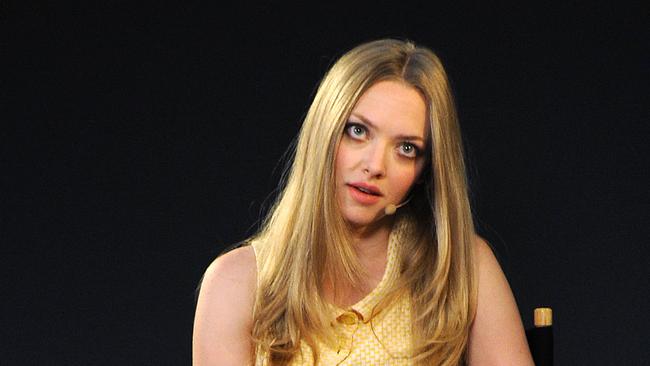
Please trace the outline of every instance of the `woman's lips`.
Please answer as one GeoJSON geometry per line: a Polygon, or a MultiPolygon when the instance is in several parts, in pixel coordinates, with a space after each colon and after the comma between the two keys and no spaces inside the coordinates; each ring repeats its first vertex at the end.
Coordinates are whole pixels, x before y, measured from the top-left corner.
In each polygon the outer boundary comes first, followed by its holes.
{"type": "Polygon", "coordinates": [[[377,203],[381,198],[380,194],[373,194],[376,191],[372,190],[368,190],[373,193],[368,193],[362,191],[359,188],[367,190],[364,186],[359,187],[352,185],[347,185],[351,197],[357,202],[364,205],[371,205],[377,203]]]}

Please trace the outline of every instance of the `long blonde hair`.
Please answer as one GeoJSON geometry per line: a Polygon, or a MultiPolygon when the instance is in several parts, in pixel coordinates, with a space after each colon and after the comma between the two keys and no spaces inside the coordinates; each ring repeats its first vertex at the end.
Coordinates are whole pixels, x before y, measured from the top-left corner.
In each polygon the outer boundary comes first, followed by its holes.
{"type": "Polygon", "coordinates": [[[330,342],[334,336],[329,326],[328,305],[323,296],[323,284],[337,274],[344,283],[354,286],[360,282],[361,269],[351,243],[347,226],[339,212],[335,195],[334,160],[346,121],[360,96],[373,84],[382,80],[400,80],[419,90],[427,101],[431,148],[424,174],[424,184],[414,186],[409,210],[414,213],[416,239],[399,247],[400,275],[378,308],[387,306],[407,289],[412,302],[414,359],[419,364],[457,365],[462,361],[476,304],[476,290],[472,244],[474,231],[467,191],[461,136],[449,83],[441,62],[430,50],[404,41],[385,39],[362,44],[342,56],[325,75],[302,125],[291,165],[284,179],[284,187],[258,232],[249,242],[258,241],[258,283],[255,299],[252,336],[258,354],[263,354],[271,365],[287,364],[300,348],[300,342],[305,342],[312,348],[316,364],[318,357],[317,341],[330,342]]]}

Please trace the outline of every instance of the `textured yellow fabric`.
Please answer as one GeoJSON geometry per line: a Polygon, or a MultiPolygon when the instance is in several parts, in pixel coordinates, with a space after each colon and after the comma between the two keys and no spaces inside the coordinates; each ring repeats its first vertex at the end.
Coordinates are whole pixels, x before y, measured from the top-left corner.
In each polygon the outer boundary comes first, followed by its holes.
{"type": "MultiPolygon", "coordinates": [[[[411,311],[409,299],[405,297],[370,318],[374,307],[385,294],[386,290],[390,284],[399,274],[397,248],[408,233],[408,222],[407,218],[398,218],[389,237],[386,268],[383,276],[376,288],[360,301],[347,309],[332,307],[332,324],[338,335],[339,343],[336,348],[329,347],[323,343],[319,343],[320,355],[319,365],[412,365],[413,361],[407,356],[411,345],[411,311]]],[[[303,342],[301,346],[301,353],[295,356],[290,365],[312,365],[312,353],[310,347],[303,342]]],[[[264,358],[261,354],[256,357],[256,365],[265,365],[264,358]]],[[[261,252],[255,248],[260,243],[252,243],[256,253],[261,252]]],[[[257,258],[259,268],[262,258],[257,258]]]]}

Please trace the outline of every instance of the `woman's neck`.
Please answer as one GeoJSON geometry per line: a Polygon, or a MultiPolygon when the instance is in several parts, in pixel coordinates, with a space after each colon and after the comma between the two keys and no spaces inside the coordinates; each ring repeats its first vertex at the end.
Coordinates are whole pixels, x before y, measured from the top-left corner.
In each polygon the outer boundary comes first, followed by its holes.
{"type": "Polygon", "coordinates": [[[389,235],[393,225],[394,217],[386,217],[378,221],[369,225],[357,227],[351,227],[351,234],[354,246],[360,256],[363,254],[374,254],[376,250],[381,249],[385,252],[387,246],[389,235]]]}
{"type": "Polygon", "coordinates": [[[368,285],[374,287],[381,279],[385,270],[389,237],[392,228],[393,220],[387,220],[372,227],[367,227],[362,230],[357,230],[352,233],[353,246],[356,252],[359,263],[368,275],[368,285]]]}
{"type": "Polygon", "coordinates": [[[383,257],[385,258],[387,250],[388,241],[390,233],[390,227],[381,227],[369,232],[363,232],[360,236],[358,233],[354,233],[352,237],[354,248],[360,261],[367,259],[374,259],[383,257]]]}
{"type": "Polygon", "coordinates": [[[393,219],[388,220],[383,220],[375,225],[362,228],[355,228],[352,232],[352,243],[360,264],[366,274],[363,278],[359,288],[354,288],[345,283],[333,283],[327,282],[325,285],[325,296],[330,302],[342,307],[346,307],[356,303],[364,297],[377,286],[383,277],[386,268],[388,244],[390,233],[392,229],[393,219]]]}

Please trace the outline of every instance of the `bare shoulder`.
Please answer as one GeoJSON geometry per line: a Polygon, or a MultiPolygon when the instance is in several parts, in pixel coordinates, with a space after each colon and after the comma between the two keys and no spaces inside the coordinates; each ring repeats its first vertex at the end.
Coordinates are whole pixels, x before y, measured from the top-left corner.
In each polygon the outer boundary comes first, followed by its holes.
{"type": "Polygon", "coordinates": [[[245,246],[233,250],[215,259],[207,269],[204,275],[201,288],[205,286],[226,284],[232,282],[246,286],[255,285],[256,271],[256,260],[254,251],[252,246],[245,246]]]}
{"type": "Polygon", "coordinates": [[[239,305],[229,310],[229,315],[242,319],[247,318],[251,315],[257,276],[256,261],[254,250],[251,246],[245,246],[233,250],[215,259],[206,270],[201,283],[198,305],[201,305],[201,301],[220,307],[232,303],[239,305]]]}
{"type": "Polygon", "coordinates": [[[249,361],[252,353],[250,336],[252,327],[252,315],[257,275],[255,254],[252,247],[246,246],[231,251],[215,259],[206,270],[202,280],[195,315],[193,337],[193,365],[244,364],[249,361]]]}
{"type": "Polygon", "coordinates": [[[478,235],[474,235],[474,244],[476,263],[479,275],[483,272],[490,272],[487,274],[497,275],[500,273],[494,273],[497,272],[503,273],[500,266],[489,243],[485,239],[478,235]]]}
{"type": "Polygon", "coordinates": [[[473,366],[494,365],[534,365],[528,346],[516,302],[508,282],[490,246],[486,240],[477,235],[474,239],[478,280],[478,296],[476,313],[470,333],[469,346],[469,365],[473,366]]]}
{"type": "Polygon", "coordinates": [[[504,297],[513,296],[504,273],[496,257],[490,244],[483,238],[476,234],[474,238],[476,266],[478,275],[479,285],[479,296],[482,288],[484,293],[489,289],[494,290],[499,289],[504,297]]]}

